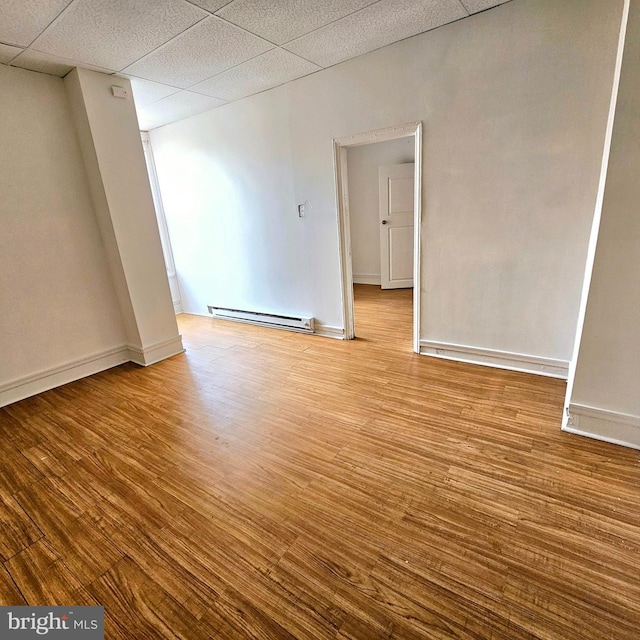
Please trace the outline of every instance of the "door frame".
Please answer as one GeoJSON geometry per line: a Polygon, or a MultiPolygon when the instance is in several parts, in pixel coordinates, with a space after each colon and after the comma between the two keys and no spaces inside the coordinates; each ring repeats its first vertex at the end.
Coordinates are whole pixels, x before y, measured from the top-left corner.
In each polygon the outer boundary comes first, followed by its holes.
{"type": "Polygon", "coordinates": [[[339,258],[342,312],[345,339],[355,339],[355,323],[353,289],[352,257],[347,168],[347,148],[413,136],[415,145],[414,174],[414,258],[413,266],[414,274],[413,299],[413,351],[420,354],[420,313],[421,287],[420,283],[421,263],[422,177],[422,122],[418,121],[405,124],[333,139],[334,173],[335,171],[337,221],[339,240],[339,258]]]}

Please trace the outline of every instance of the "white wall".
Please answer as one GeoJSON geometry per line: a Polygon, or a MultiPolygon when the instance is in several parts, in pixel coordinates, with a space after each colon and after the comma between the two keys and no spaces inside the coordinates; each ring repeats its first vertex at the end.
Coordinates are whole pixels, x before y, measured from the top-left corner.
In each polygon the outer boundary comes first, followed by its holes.
{"type": "Polygon", "coordinates": [[[23,382],[51,370],[109,353],[125,344],[125,333],[93,208],[62,80],[41,74],[0,65],[0,268],[0,404],[17,397],[13,392],[23,382]]]}
{"type": "MultiPolygon", "coordinates": [[[[326,318],[325,308],[333,325],[338,323],[332,291],[318,300],[314,284],[317,268],[309,249],[322,239],[316,237],[316,229],[323,226],[323,213],[312,200],[305,218],[298,218],[297,205],[308,198],[302,193],[296,196],[291,168],[286,95],[281,91],[262,93],[259,100],[243,100],[230,109],[211,114],[213,121],[192,119],[150,134],[185,312],[206,314],[208,304],[226,307],[297,313],[313,312],[316,317],[326,318]]],[[[323,256],[323,262],[332,263],[331,256],[323,256]]],[[[335,224],[328,234],[336,236],[335,224]]]]}
{"type": "Polygon", "coordinates": [[[414,162],[414,137],[411,137],[347,148],[347,162],[353,279],[354,283],[380,284],[381,269],[380,264],[379,199],[379,166],[414,162]]]}
{"type": "Polygon", "coordinates": [[[640,448],[640,217],[638,210],[640,199],[640,119],[640,71],[637,62],[640,57],[640,2],[633,0],[630,7],[611,148],[599,234],[583,332],[578,355],[575,381],[571,401],[571,429],[608,439],[620,441],[640,448]]]}
{"type": "Polygon", "coordinates": [[[206,314],[206,304],[308,312],[327,325],[342,325],[341,311],[332,138],[414,121],[424,121],[423,228],[421,338],[566,361],[571,358],[591,218],[593,213],[623,0],[518,0],[344,63],[276,89],[157,130],[151,135],[186,311],[206,314]],[[306,219],[296,217],[296,202],[312,204],[306,219]]]}

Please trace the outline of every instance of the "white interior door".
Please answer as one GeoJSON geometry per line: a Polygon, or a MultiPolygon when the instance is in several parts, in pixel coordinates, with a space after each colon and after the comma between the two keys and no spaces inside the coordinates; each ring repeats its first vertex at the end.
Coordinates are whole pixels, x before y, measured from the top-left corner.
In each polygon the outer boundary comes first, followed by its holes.
{"type": "Polygon", "coordinates": [[[413,287],[414,223],[414,163],[379,166],[379,205],[381,272],[381,287],[385,289],[413,287]]]}

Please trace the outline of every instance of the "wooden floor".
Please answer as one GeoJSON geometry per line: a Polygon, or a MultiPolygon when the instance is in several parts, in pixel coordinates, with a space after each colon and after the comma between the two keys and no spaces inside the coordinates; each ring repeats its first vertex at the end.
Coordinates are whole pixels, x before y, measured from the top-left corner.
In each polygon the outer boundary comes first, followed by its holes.
{"type": "Polygon", "coordinates": [[[178,318],[188,352],[146,369],[125,365],[0,410],[0,603],[5,604],[104,604],[108,639],[199,638],[315,639],[516,639],[605,640],[640,637],[640,453],[559,432],[564,385],[562,381],[428,358],[411,353],[410,292],[358,287],[356,298],[357,341],[346,342],[184,315],[178,318]]]}

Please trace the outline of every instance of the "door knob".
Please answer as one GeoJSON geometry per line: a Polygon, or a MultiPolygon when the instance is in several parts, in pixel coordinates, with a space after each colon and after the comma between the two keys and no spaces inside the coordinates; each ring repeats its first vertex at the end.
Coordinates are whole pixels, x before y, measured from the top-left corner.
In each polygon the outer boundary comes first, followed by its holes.
{"type": "Polygon", "coordinates": [[[381,224],[385,225],[389,222],[387,220],[383,220],[382,219],[381,224]]]}

